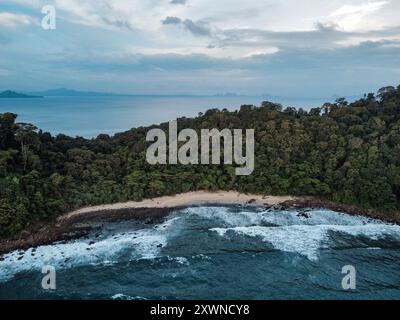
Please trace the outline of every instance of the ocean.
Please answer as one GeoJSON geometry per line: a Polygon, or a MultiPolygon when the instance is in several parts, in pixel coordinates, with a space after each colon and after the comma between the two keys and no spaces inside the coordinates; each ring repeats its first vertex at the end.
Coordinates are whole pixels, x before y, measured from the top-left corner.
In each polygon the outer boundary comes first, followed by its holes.
{"type": "MultiPolygon", "coordinates": [[[[242,104],[252,104],[259,106],[264,99],[260,97],[228,96],[206,97],[168,97],[124,96],[102,96],[100,97],[50,97],[31,99],[0,99],[0,113],[11,112],[18,114],[18,121],[33,124],[44,131],[55,135],[61,133],[74,137],[79,136],[91,138],[103,133],[112,135],[116,133],[126,131],[135,127],[146,126],[174,120],[179,117],[193,117],[212,108],[227,109],[231,111],[239,109],[242,104]]],[[[277,101],[286,106],[302,107],[308,109],[322,105],[326,101],[318,99],[314,100],[293,100],[277,101]]]]}
{"type": "Polygon", "coordinates": [[[0,299],[146,299],[355,299],[400,299],[400,270],[398,266],[400,259],[400,227],[363,217],[353,216],[328,210],[319,209],[308,210],[308,219],[294,210],[271,210],[238,206],[222,207],[204,206],[176,210],[161,221],[151,224],[135,221],[108,223],[85,238],[9,253],[0,260],[0,299]],[[43,290],[41,283],[44,276],[41,272],[43,265],[49,265],[55,268],[56,290],[43,290]],[[343,277],[342,270],[344,266],[353,266],[355,272],[355,290],[345,290],[342,286],[343,277]]]}

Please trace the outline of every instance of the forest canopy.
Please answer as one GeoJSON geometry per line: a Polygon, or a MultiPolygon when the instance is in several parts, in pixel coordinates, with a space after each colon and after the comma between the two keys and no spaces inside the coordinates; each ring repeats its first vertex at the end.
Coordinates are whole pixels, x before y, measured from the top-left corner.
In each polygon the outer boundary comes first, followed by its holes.
{"type": "Polygon", "coordinates": [[[245,105],[235,112],[215,109],[209,110],[195,118],[178,118],[179,130],[190,128],[197,130],[213,128],[223,129],[246,128],[255,129],[255,170],[251,176],[235,176],[234,166],[216,165],[151,165],[146,162],[146,150],[150,143],[145,140],[148,129],[160,127],[167,132],[168,122],[157,126],[136,128],[112,137],[102,134],[93,139],[73,138],[61,134],[55,136],[37,129],[33,124],[19,123],[16,113],[0,113],[0,238],[13,235],[30,224],[53,219],[63,213],[82,206],[141,199],[198,190],[226,190],[273,195],[306,195],[367,208],[376,208],[383,211],[397,211],[400,207],[400,86],[381,88],[376,95],[371,93],[352,103],[342,99],[307,111],[288,107],[284,110],[281,105],[264,101],[261,106],[245,105]]]}

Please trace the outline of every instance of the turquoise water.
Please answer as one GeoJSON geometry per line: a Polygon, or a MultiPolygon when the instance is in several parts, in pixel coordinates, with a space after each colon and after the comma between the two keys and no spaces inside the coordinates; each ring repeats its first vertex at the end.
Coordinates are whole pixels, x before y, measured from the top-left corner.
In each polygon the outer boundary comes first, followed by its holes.
{"type": "MultiPolygon", "coordinates": [[[[110,97],[48,97],[41,99],[0,99],[0,113],[7,112],[18,113],[20,122],[34,123],[39,128],[54,134],[63,133],[70,136],[81,136],[89,138],[94,137],[102,133],[113,134],[128,130],[134,127],[145,126],[170,121],[182,116],[191,117],[196,116],[200,113],[212,108],[226,108],[231,111],[237,109],[243,104],[253,104],[259,106],[263,99],[258,97],[150,97],[108,96],[110,97]]],[[[283,104],[308,108],[322,105],[323,101],[313,100],[303,100],[299,101],[288,101],[283,104]]]]}
{"type": "Polygon", "coordinates": [[[310,210],[310,218],[301,217],[295,210],[279,211],[241,207],[195,207],[176,211],[156,224],[148,225],[135,221],[106,224],[86,238],[7,254],[0,263],[0,298],[5,299],[177,299],[400,299],[400,227],[365,218],[351,216],[327,210],[310,210]],[[56,269],[56,290],[48,291],[41,288],[41,267],[49,264],[56,269]],[[352,265],[356,270],[356,290],[346,291],[342,288],[342,267],[352,265]]]}

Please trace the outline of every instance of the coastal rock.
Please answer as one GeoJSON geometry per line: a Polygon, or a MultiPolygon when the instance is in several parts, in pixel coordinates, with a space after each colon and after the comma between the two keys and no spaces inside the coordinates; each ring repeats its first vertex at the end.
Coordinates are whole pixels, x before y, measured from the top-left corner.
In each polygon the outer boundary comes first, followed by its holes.
{"type": "Polygon", "coordinates": [[[270,208],[270,210],[277,211],[281,211],[285,209],[282,205],[278,204],[274,205],[270,208]]]}
{"type": "Polygon", "coordinates": [[[309,219],[310,217],[309,213],[308,213],[304,210],[300,210],[297,214],[298,217],[309,219]]]}
{"type": "Polygon", "coordinates": [[[151,218],[146,218],[144,222],[144,224],[148,225],[153,224],[154,224],[154,220],[151,218]]]}

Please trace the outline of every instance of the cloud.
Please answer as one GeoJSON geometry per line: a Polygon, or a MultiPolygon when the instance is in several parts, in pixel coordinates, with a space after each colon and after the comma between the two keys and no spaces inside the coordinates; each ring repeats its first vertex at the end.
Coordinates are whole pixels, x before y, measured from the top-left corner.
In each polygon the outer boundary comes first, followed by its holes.
{"type": "MultiPolygon", "coordinates": [[[[165,53],[139,54],[126,52],[116,54],[112,57],[103,52],[91,53],[84,55],[68,55],[63,59],[68,60],[68,67],[77,70],[83,70],[105,72],[127,72],[150,71],[156,69],[168,71],[190,72],[194,70],[246,70],[251,73],[258,72],[284,73],[289,71],[294,73],[320,69],[320,73],[328,76],[331,69],[352,70],[359,68],[369,69],[380,68],[387,70],[400,64],[400,41],[383,41],[375,42],[367,41],[358,45],[333,49],[329,48],[308,48],[304,47],[294,48],[287,48],[274,52],[258,52],[258,54],[235,58],[223,57],[214,57],[204,54],[165,53]]],[[[65,61],[57,60],[53,62],[55,68],[62,68],[65,61]]]]}
{"type": "Polygon", "coordinates": [[[347,4],[342,6],[338,9],[333,12],[330,16],[333,17],[339,17],[351,15],[360,15],[365,16],[365,15],[373,13],[381,9],[381,8],[389,3],[389,1],[380,1],[376,2],[371,2],[359,5],[349,5],[347,4]]]}
{"type": "Polygon", "coordinates": [[[212,44],[218,47],[228,47],[233,48],[242,47],[246,47],[250,48],[263,46],[276,47],[281,49],[286,48],[319,48],[332,49],[346,45],[355,45],[370,40],[376,41],[387,40],[400,40],[400,27],[394,27],[377,30],[373,30],[366,32],[347,32],[340,30],[334,25],[316,23],[314,30],[296,31],[276,31],[257,29],[235,29],[221,30],[215,33],[212,44]]]}
{"type": "Polygon", "coordinates": [[[367,29],[365,28],[373,29],[374,27],[371,20],[366,22],[367,17],[377,13],[390,3],[390,1],[376,1],[374,2],[370,2],[364,3],[357,5],[352,5],[346,4],[340,7],[331,13],[325,20],[330,21],[337,25],[344,30],[348,30],[367,29]]]}
{"type": "Polygon", "coordinates": [[[37,25],[38,21],[31,17],[27,15],[23,14],[18,14],[7,12],[0,12],[0,26],[1,26],[9,28],[15,28],[21,26],[37,25]]]}
{"type": "Polygon", "coordinates": [[[28,89],[40,85],[46,87],[59,86],[131,93],[183,93],[212,94],[220,92],[238,92],[248,94],[259,94],[266,93],[282,96],[313,97],[328,97],[334,94],[347,96],[372,91],[386,84],[398,85],[400,58],[400,42],[391,41],[369,42],[357,45],[332,49],[312,48],[285,48],[275,53],[260,54],[241,58],[214,57],[203,54],[146,54],[122,53],[115,51],[114,55],[101,50],[85,53],[73,51],[68,54],[62,52],[56,56],[61,59],[50,59],[46,56],[40,57],[33,53],[25,53],[25,63],[12,63],[19,58],[8,57],[8,64],[20,69],[13,70],[13,74],[0,78],[0,85],[5,87],[20,86],[20,74],[24,74],[26,79],[23,84],[28,89]],[[28,68],[32,63],[36,68],[28,68]]]}
{"type": "Polygon", "coordinates": [[[209,27],[206,23],[202,22],[195,22],[189,19],[187,19],[183,21],[183,23],[184,27],[194,35],[197,36],[209,36],[211,35],[211,31],[209,27]]]}
{"type": "Polygon", "coordinates": [[[172,4],[176,4],[185,5],[187,2],[187,0],[171,0],[170,3],[172,4]]]}
{"type": "Polygon", "coordinates": [[[190,1],[152,0],[100,0],[92,1],[70,0],[53,0],[59,21],[56,32],[45,32],[37,27],[19,28],[30,23],[29,17],[41,17],[40,10],[47,0],[6,0],[6,8],[14,17],[0,15],[0,44],[2,48],[0,66],[12,66],[12,73],[1,76],[0,87],[20,87],[22,73],[27,91],[36,86],[48,87],[59,86],[109,91],[168,93],[208,93],[223,92],[266,93],[285,95],[353,94],[398,81],[400,70],[400,30],[398,16],[400,1],[337,0],[333,1],[307,0],[247,0],[194,0],[190,1]]]}
{"type": "Polygon", "coordinates": [[[181,20],[179,17],[167,16],[162,22],[163,25],[182,25],[185,30],[189,31],[192,35],[200,37],[211,36],[211,30],[206,22],[196,22],[190,19],[181,20]]]}
{"type": "MultiPolygon", "coordinates": [[[[132,31],[137,30],[140,26],[139,24],[135,23],[132,12],[135,6],[126,1],[116,1],[106,0],[90,1],[68,0],[54,0],[57,11],[62,18],[67,21],[76,24],[91,27],[116,30],[114,29],[126,29],[132,31]]],[[[137,12],[135,12],[136,16],[137,18],[137,12]]]]}
{"type": "Polygon", "coordinates": [[[129,21],[122,19],[120,19],[112,17],[103,17],[102,19],[107,25],[119,28],[125,28],[132,31],[136,29],[134,27],[129,21]]]}
{"type": "Polygon", "coordinates": [[[164,25],[175,24],[179,24],[183,21],[180,18],[176,17],[169,16],[165,18],[162,22],[164,25]]]}

